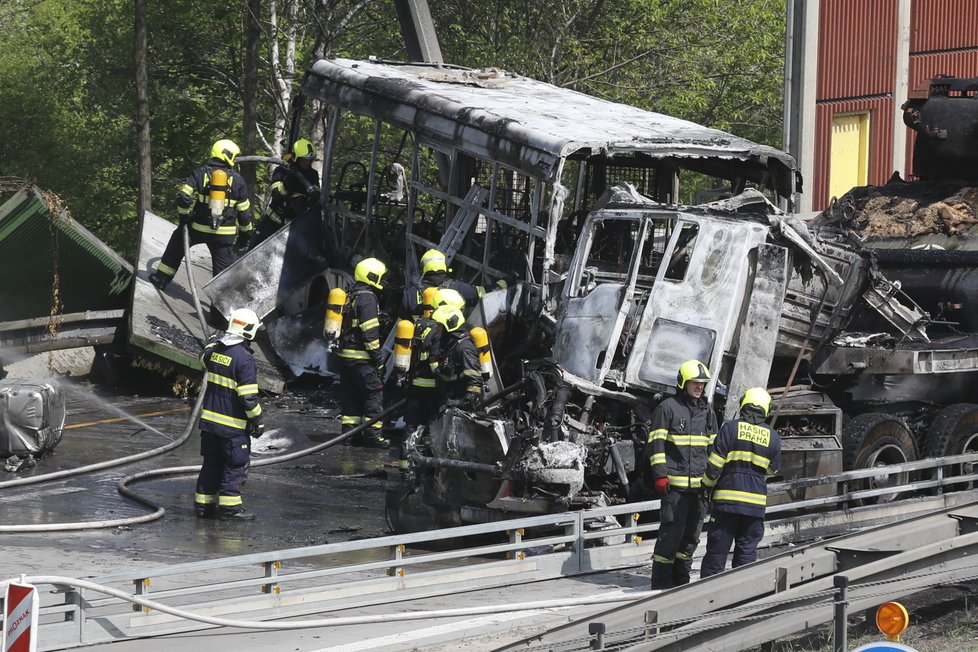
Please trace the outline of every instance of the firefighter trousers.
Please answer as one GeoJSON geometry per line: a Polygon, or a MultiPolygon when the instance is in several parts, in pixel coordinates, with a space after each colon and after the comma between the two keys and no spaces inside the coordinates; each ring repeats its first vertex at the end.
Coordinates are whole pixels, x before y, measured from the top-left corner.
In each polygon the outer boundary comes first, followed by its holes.
{"type": "Polygon", "coordinates": [[[707,527],[707,540],[706,551],[701,566],[701,578],[723,572],[732,543],[734,547],[732,567],[736,568],[755,561],[757,547],[764,533],[764,518],[760,517],[719,511],[714,510],[707,527]]]}
{"type": "MultiPolygon", "coordinates": [[[[342,432],[348,431],[366,421],[381,414],[383,410],[383,383],[379,370],[368,362],[350,361],[343,360],[339,367],[340,382],[341,428],[342,432]]],[[[379,420],[368,429],[378,437],[384,424],[379,420]]],[[[372,436],[367,434],[367,439],[372,436]]]]}
{"type": "Polygon", "coordinates": [[[653,554],[653,588],[668,588],[688,583],[693,554],[698,544],[706,510],[704,497],[701,491],[681,491],[672,489],[661,499],[660,510],[660,524],[653,554]]]}
{"type": "Polygon", "coordinates": [[[196,483],[195,506],[200,511],[214,511],[217,507],[220,511],[229,513],[239,511],[243,506],[241,493],[246,480],[250,462],[250,437],[245,433],[231,437],[223,437],[202,431],[200,451],[203,461],[196,483]]]}
{"type": "MultiPolygon", "coordinates": [[[[189,228],[189,241],[190,247],[199,244],[205,244],[210,251],[212,262],[212,275],[215,276],[226,268],[233,262],[232,247],[234,240],[234,235],[222,235],[202,233],[193,229],[191,224],[189,228]]],[[[178,270],[184,257],[183,226],[174,230],[160,260],[158,268],[160,272],[172,278],[178,270]]]]}

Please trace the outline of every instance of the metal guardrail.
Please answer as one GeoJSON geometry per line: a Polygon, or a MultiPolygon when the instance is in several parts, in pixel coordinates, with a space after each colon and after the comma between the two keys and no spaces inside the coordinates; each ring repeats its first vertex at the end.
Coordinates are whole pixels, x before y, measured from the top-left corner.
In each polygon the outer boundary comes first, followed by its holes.
{"type": "MultiPolygon", "coordinates": [[[[655,514],[659,500],[364,540],[268,552],[89,577],[91,581],[207,616],[231,614],[265,620],[380,604],[642,565],[650,560],[657,524],[640,516],[655,514]]],[[[837,495],[775,506],[768,511],[779,518],[769,521],[763,546],[834,534],[881,522],[931,512],[978,498],[978,490],[947,492],[961,484],[978,482],[978,474],[953,474],[978,462],[978,453],[851,472],[772,485],[771,491],[793,491],[809,486],[835,484],[837,495]],[[861,481],[908,474],[911,482],[883,489],[855,489],[861,481]],[[862,504],[890,493],[908,495],[906,499],[876,504],[862,504]],[[820,516],[813,515],[812,508],[827,509],[820,516]]],[[[97,597],[71,587],[55,585],[53,592],[43,595],[40,614],[43,636],[41,649],[52,650],[124,638],[196,630],[212,626],[153,612],[114,597],[97,597]]]]}

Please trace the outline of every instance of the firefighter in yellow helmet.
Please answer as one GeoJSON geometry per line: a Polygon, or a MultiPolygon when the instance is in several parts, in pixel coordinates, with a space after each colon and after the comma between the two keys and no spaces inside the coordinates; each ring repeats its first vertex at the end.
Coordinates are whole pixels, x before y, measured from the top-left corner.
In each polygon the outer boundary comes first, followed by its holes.
{"type": "Polygon", "coordinates": [[[699,360],[687,360],[680,366],[677,376],[677,393],[659,403],[653,411],[647,441],[651,476],[655,491],[661,499],[660,524],[653,555],[651,589],[666,589],[688,583],[693,555],[698,544],[706,509],[706,503],[702,479],[707,467],[708,448],[717,432],[716,417],[703,392],[710,379],[709,369],[699,360]]]}
{"type": "MultiPolygon", "coordinates": [[[[462,281],[450,278],[446,255],[438,249],[429,249],[423,253],[420,260],[421,270],[421,278],[418,284],[406,288],[399,316],[404,319],[411,319],[417,317],[426,309],[431,309],[424,303],[424,290],[430,287],[443,288],[455,290],[464,298],[466,306],[463,311],[467,311],[474,307],[484,294],[488,291],[486,287],[473,285],[462,281]]],[[[499,279],[493,289],[505,288],[516,281],[515,275],[508,275],[506,279],[499,279]]]]}
{"type": "MultiPolygon", "coordinates": [[[[205,244],[209,249],[212,260],[212,272],[215,276],[233,262],[232,248],[237,236],[239,245],[246,242],[253,228],[253,223],[249,191],[243,176],[234,169],[235,160],[241,151],[232,140],[222,139],[213,144],[208,161],[192,173],[178,189],[176,202],[181,227],[188,226],[190,246],[205,244]]],[[[173,232],[155,271],[148,278],[158,290],[163,291],[174,277],[184,257],[183,231],[179,228],[173,232]]]]}
{"type": "Polygon", "coordinates": [[[712,507],[707,529],[707,549],[701,565],[700,578],[723,572],[732,543],[734,547],[732,568],[755,562],[757,546],[763,536],[767,494],[767,477],[778,472],[781,461],[781,439],[779,433],[765,423],[770,411],[771,398],[767,391],[759,386],[745,391],[740,404],[740,417],[726,422],[721,426],[711,449],[703,482],[712,493],[712,507]]]}
{"type": "MultiPolygon", "coordinates": [[[[410,430],[427,423],[436,415],[440,404],[436,375],[432,368],[431,362],[438,357],[437,345],[441,342],[442,324],[430,315],[416,318],[410,367],[407,377],[407,402],[404,414],[405,425],[410,430]]],[[[436,310],[444,304],[462,311],[466,302],[457,291],[447,288],[434,290],[430,308],[436,310]]]]}
{"type": "Polygon", "coordinates": [[[320,204],[320,181],[319,172],[312,166],[317,155],[314,145],[307,139],[298,139],[287,156],[288,164],[276,168],[272,175],[270,192],[271,196],[269,210],[259,221],[250,242],[250,247],[255,247],[284,225],[308,211],[317,208],[320,204]]]}
{"type": "Polygon", "coordinates": [[[446,304],[434,310],[431,319],[441,326],[440,338],[433,346],[430,365],[438,386],[442,407],[459,406],[470,410],[476,408],[482,399],[482,377],[478,351],[465,324],[465,317],[459,308],[446,304]]]}
{"type": "MultiPolygon", "coordinates": [[[[378,298],[376,292],[383,290],[383,278],[387,271],[386,264],[375,258],[366,258],[356,264],[354,272],[355,283],[348,296],[339,337],[339,357],[341,416],[341,432],[346,432],[379,415],[383,410],[383,372],[384,362],[382,356],[378,298]]],[[[383,422],[379,420],[353,438],[352,444],[380,448],[389,446],[389,442],[382,434],[383,422]]]]}

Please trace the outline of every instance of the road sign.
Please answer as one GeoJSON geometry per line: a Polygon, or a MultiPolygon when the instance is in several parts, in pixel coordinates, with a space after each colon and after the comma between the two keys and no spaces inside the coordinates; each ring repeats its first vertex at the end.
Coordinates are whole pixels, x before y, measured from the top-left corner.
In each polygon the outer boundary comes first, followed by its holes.
{"type": "Polygon", "coordinates": [[[2,652],[36,652],[37,625],[35,621],[35,616],[38,612],[38,596],[34,585],[12,583],[7,586],[4,605],[4,626],[2,632],[2,652]]]}
{"type": "Polygon", "coordinates": [[[875,642],[866,644],[852,651],[853,652],[918,652],[917,650],[908,646],[899,643],[882,641],[884,642],[875,642]]]}

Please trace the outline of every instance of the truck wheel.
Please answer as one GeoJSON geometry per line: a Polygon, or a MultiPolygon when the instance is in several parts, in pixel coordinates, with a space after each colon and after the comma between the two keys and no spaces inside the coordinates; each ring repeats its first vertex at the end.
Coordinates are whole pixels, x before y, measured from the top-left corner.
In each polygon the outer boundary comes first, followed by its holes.
{"type": "MultiPolygon", "coordinates": [[[[891,415],[879,413],[866,413],[853,418],[843,427],[844,466],[846,470],[889,466],[916,460],[917,456],[912,436],[903,420],[891,415]]],[[[855,489],[877,489],[905,484],[909,481],[909,471],[900,474],[881,475],[862,481],[855,489]]],[[[861,500],[860,504],[875,504],[891,502],[899,497],[898,492],[861,500]]]]}
{"type": "MultiPolygon", "coordinates": [[[[923,448],[925,458],[941,457],[978,452],[978,404],[963,403],[947,406],[939,411],[929,426],[923,448]]],[[[975,463],[953,467],[953,474],[969,474],[975,471],[975,463]]],[[[964,490],[973,487],[971,483],[954,485],[952,490],[964,490]]]]}
{"type": "Polygon", "coordinates": [[[947,406],[939,411],[929,426],[923,448],[924,458],[941,457],[973,452],[978,452],[978,404],[963,403],[947,406]]]}

